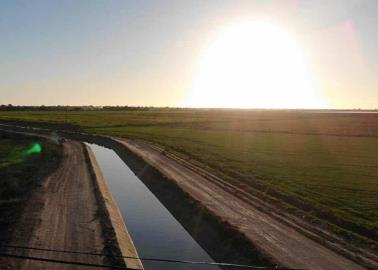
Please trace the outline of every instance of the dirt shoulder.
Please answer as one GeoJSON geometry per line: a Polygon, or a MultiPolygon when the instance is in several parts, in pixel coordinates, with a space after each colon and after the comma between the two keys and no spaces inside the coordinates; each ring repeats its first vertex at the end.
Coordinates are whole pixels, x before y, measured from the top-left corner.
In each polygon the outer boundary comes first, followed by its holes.
{"type": "Polygon", "coordinates": [[[244,201],[236,194],[229,192],[210,181],[197,172],[189,168],[162,154],[157,150],[131,140],[116,140],[121,143],[128,149],[145,160],[149,164],[157,169],[168,178],[174,180],[179,187],[198,201],[205,205],[207,209],[228,223],[242,233],[265,255],[270,258],[279,265],[291,268],[314,269],[365,269],[362,266],[350,260],[300,233],[290,226],[278,221],[270,215],[261,211],[244,201]]]}
{"type": "MultiPolygon", "coordinates": [[[[103,232],[103,225],[96,197],[94,182],[89,172],[85,158],[82,143],[69,141],[63,144],[63,160],[57,171],[43,181],[40,187],[33,191],[12,237],[11,245],[38,247],[49,249],[94,252],[98,253],[104,251],[105,243],[103,232]]],[[[78,254],[66,254],[35,250],[23,251],[9,249],[13,253],[31,256],[96,264],[111,263],[102,257],[78,254]]],[[[93,269],[88,267],[59,264],[26,260],[10,260],[10,269],[93,269]]]]}
{"type": "MultiPolygon", "coordinates": [[[[98,208],[94,191],[94,187],[86,164],[82,144],[70,141],[63,144],[64,157],[61,165],[55,173],[43,181],[42,185],[33,192],[22,215],[11,244],[17,245],[66,250],[95,252],[102,251],[104,247],[104,242],[101,225],[101,221],[97,215],[98,208]]],[[[33,250],[25,253],[31,256],[50,258],[65,260],[87,262],[103,264],[103,257],[75,254],[66,254],[37,251],[33,250]]],[[[13,269],[85,269],[85,267],[77,267],[66,265],[25,260],[23,261],[14,261],[13,269]]]]}

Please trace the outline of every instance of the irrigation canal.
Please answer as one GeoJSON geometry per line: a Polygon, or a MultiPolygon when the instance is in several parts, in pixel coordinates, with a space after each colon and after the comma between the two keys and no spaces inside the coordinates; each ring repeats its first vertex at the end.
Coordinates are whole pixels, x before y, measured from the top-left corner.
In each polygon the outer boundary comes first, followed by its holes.
{"type": "MultiPolygon", "coordinates": [[[[148,257],[180,260],[201,261],[214,262],[203,248],[199,245],[183,227],[160,202],[155,196],[142,182],[113,150],[94,144],[88,144],[93,151],[111,192],[120,210],[128,230],[133,240],[140,257],[148,257]]],[[[205,270],[220,269],[216,266],[206,265],[195,265],[175,263],[144,261],[142,262],[146,270],[166,269],[187,270],[205,270]]]]}

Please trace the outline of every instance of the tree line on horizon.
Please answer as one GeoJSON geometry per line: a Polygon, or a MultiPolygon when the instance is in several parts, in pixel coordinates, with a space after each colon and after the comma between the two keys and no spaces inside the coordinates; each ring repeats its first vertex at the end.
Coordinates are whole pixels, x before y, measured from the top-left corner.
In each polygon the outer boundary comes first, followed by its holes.
{"type": "MultiPolygon", "coordinates": [[[[0,111],[68,111],[131,111],[138,111],[161,110],[193,110],[191,109],[200,110],[258,110],[292,110],[290,109],[242,109],[220,108],[196,108],[174,107],[165,107],[143,106],[127,106],[129,105],[121,106],[103,106],[85,105],[81,106],[63,105],[42,105],[38,106],[32,105],[22,105],[2,104],[0,107],[0,111]]],[[[308,111],[318,111],[316,110],[325,111],[366,111],[377,112],[378,108],[374,109],[367,109],[355,108],[353,109],[308,109],[308,111]]],[[[296,110],[307,110],[303,109],[293,109],[296,110]]]]}
{"type": "Polygon", "coordinates": [[[17,105],[7,104],[8,105],[2,104],[0,107],[0,111],[118,111],[149,110],[155,107],[141,106],[95,106],[91,105],[81,106],[73,106],[65,105],[47,106],[43,105],[37,106],[17,105]]]}

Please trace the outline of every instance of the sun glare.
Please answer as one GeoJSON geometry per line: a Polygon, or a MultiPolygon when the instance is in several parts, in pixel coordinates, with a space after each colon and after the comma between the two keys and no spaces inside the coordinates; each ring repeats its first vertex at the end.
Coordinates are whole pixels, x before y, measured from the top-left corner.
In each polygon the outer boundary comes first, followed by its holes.
{"type": "Polygon", "coordinates": [[[274,25],[261,22],[245,22],[229,26],[217,37],[203,53],[187,102],[186,106],[195,107],[255,108],[318,108],[323,107],[322,101],[316,94],[312,87],[303,54],[300,45],[287,33],[274,25]]]}

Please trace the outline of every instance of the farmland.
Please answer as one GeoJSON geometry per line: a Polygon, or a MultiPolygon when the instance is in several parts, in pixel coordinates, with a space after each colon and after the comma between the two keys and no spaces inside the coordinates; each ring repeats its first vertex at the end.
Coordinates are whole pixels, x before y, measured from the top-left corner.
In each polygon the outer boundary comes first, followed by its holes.
{"type": "Polygon", "coordinates": [[[191,110],[153,109],[148,111],[127,111],[123,112],[99,111],[69,112],[0,112],[0,120],[7,121],[16,120],[20,123],[25,122],[41,126],[50,126],[70,128],[92,133],[105,134],[143,140],[162,146],[188,160],[232,181],[241,183],[252,193],[278,200],[288,209],[300,208],[310,215],[326,219],[344,229],[377,239],[378,219],[378,113],[355,113],[323,111],[215,110],[191,110]]]}

